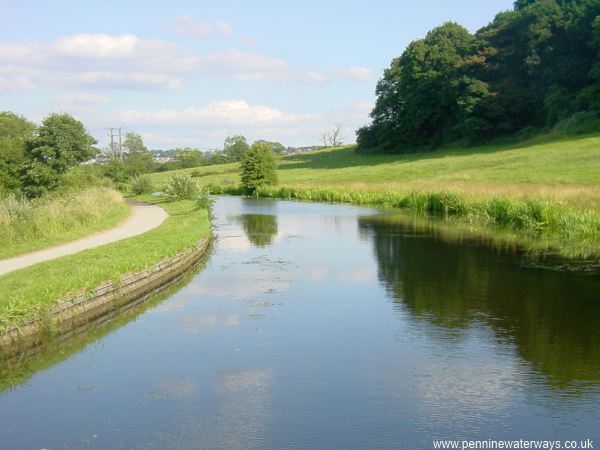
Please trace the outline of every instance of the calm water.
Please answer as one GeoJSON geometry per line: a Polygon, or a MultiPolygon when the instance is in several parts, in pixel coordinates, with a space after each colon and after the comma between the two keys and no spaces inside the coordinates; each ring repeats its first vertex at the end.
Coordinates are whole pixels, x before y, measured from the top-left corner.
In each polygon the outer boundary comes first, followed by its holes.
{"type": "Polygon", "coordinates": [[[428,231],[414,231],[402,217],[346,206],[220,198],[215,207],[216,246],[207,266],[180,290],[135,318],[74,352],[51,351],[23,383],[0,393],[0,448],[5,449],[430,449],[433,439],[593,439],[600,447],[600,277],[593,275],[524,268],[522,256],[495,251],[467,240],[449,242],[428,231]]]}

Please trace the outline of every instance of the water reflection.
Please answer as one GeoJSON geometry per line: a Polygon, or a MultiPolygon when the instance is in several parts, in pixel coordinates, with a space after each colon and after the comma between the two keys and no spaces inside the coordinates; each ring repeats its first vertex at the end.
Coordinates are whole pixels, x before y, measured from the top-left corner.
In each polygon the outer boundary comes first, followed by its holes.
{"type": "Polygon", "coordinates": [[[266,247],[272,245],[274,239],[277,235],[278,231],[277,217],[275,215],[261,214],[241,214],[243,215],[236,216],[236,218],[242,226],[249,241],[256,247],[266,247]]]}
{"type": "Polygon", "coordinates": [[[440,328],[447,331],[443,339],[464,339],[471,329],[484,325],[492,329],[496,341],[514,343],[520,356],[546,375],[550,385],[577,392],[588,383],[600,381],[600,279],[595,275],[566,274],[545,270],[523,269],[513,254],[498,252],[494,253],[480,246],[462,244],[438,238],[433,234],[415,230],[406,219],[389,215],[364,217],[358,221],[362,237],[372,239],[378,266],[378,276],[401,310],[406,311],[415,319],[436,326],[427,330],[434,336],[440,328]]]}

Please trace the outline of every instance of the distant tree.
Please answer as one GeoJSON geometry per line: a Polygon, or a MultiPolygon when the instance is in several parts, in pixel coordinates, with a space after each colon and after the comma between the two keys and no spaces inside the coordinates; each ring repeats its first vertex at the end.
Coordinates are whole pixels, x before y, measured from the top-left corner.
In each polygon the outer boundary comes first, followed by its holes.
{"type": "Polygon", "coordinates": [[[241,162],[241,184],[244,189],[251,193],[255,192],[257,188],[277,183],[277,175],[275,170],[276,166],[276,158],[270,146],[266,143],[256,142],[244,153],[241,162]]]}
{"type": "Polygon", "coordinates": [[[35,130],[35,125],[24,118],[10,112],[0,112],[0,192],[10,192],[20,189],[19,170],[23,163],[25,158],[25,144],[26,140],[31,139],[35,130]]]}
{"type": "Polygon", "coordinates": [[[330,129],[321,131],[321,141],[324,147],[337,147],[343,144],[342,127],[341,123],[337,123],[330,129]]]}
{"type": "Polygon", "coordinates": [[[127,149],[128,154],[141,153],[145,153],[149,151],[143,142],[143,138],[139,133],[129,132],[125,134],[123,142],[123,147],[127,149]]]}
{"type": "Polygon", "coordinates": [[[138,176],[142,174],[148,173],[153,171],[155,166],[151,153],[145,145],[142,137],[140,134],[132,132],[127,132],[123,142],[123,147],[127,149],[127,153],[124,160],[125,170],[128,176],[138,176]]]}
{"type": "Polygon", "coordinates": [[[240,135],[225,138],[223,152],[225,156],[228,161],[239,161],[249,147],[245,137],[240,135]]]}
{"type": "Polygon", "coordinates": [[[188,168],[201,166],[205,164],[205,156],[200,150],[192,148],[186,147],[184,148],[176,148],[175,153],[174,162],[177,168],[188,168]]]}
{"type": "Polygon", "coordinates": [[[282,154],[286,151],[284,145],[279,142],[275,142],[263,140],[257,140],[256,143],[262,143],[266,144],[270,146],[272,151],[276,154],[282,154]]]}
{"type": "Polygon", "coordinates": [[[54,113],[47,116],[33,138],[26,141],[25,148],[25,161],[20,171],[20,176],[24,192],[30,197],[39,196],[56,187],[61,177],[69,168],[88,160],[98,154],[99,150],[94,145],[96,141],[86,130],[82,123],[65,113],[61,114],[54,113]]]}

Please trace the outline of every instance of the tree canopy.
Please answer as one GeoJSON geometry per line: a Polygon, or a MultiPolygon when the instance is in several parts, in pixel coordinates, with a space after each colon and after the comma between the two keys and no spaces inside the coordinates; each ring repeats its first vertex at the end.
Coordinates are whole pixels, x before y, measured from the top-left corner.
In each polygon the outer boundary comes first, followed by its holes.
{"type": "Polygon", "coordinates": [[[431,149],[441,144],[463,139],[479,141],[527,128],[551,126],[577,112],[585,111],[600,112],[600,0],[517,0],[513,11],[500,12],[490,24],[473,34],[458,24],[450,22],[433,29],[424,38],[411,42],[401,56],[393,60],[376,87],[377,102],[371,113],[372,123],[356,131],[359,150],[368,151],[372,149],[393,152],[408,152],[417,149],[431,149]]]}
{"type": "Polygon", "coordinates": [[[247,141],[245,137],[240,135],[225,138],[223,152],[225,156],[228,161],[237,161],[241,160],[243,155],[249,148],[247,141]]]}
{"type": "Polygon", "coordinates": [[[13,191],[20,187],[19,170],[24,161],[25,155],[25,142],[33,137],[36,126],[26,119],[10,112],[0,112],[0,190],[13,191]]]}
{"type": "Polygon", "coordinates": [[[258,188],[264,186],[277,183],[277,175],[275,170],[276,166],[276,158],[272,150],[270,145],[264,142],[255,142],[252,146],[245,151],[241,160],[241,183],[243,188],[252,193],[258,188]]]}
{"type": "Polygon", "coordinates": [[[33,137],[25,142],[24,153],[25,162],[20,168],[22,188],[28,196],[38,196],[55,187],[63,174],[70,168],[95,156],[100,151],[94,146],[96,142],[92,136],[88,134],[82,123],[67,114],[59,114],[55,113],[47,116],[33,137]]]}

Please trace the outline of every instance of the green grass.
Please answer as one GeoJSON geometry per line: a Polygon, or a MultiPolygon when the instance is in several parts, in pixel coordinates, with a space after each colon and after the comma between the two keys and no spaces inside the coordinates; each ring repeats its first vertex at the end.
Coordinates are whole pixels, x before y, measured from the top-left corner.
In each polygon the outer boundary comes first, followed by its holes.
{"type": "Polygon", "coordinates": [[[25,269],[10,273],[0,277],[0,333],[14,324],[18,324],[25,318],[43,314],[67,296],[82,292],[86,292],[109,280],[118,281],[123,274],[141,270],[193,246],[198,240],[210,236],[210,219],[207,211],[198,209],[193,201],[166,202],[148,196],[135,198],[137,200],[158,203],[168,212],[169,216],[162,225],[141,235],[69,256],[39,264],[25,269]]]}
{"type": "MultiPolygon", "coordinates": [[[[432,152],[402,155],[356,155],[352,146],[288,156],[281,158],[278,167],[279,186],[302,188],[322,187],[361,190],[399,190],[429,191],[450,190],[484,196],[500,194],[512,197],[536,197],[568,203],[575,206],[594,207],[600,209],[600,134],[546,142],[542,136],[519,144],[472,147],[452,147],[432,152]]],[[[239,168],[236,163],[190,169],[198,172],[197,180],[204,184],[227,186],[239,184],[239,168]]],[[[173,172],[165,172],[150,175],[159,188],[173,172]]]]}
{"type": "Polygon", "coordinates": [[[93,187],[80,192],[72,192],[33,201],[9,197],[0,202],[0,241],[3,245],[0,249],[0,259],[6,258],[56,245],[114,227],[131,213],[131,207],[125,203],[121,194],[114,190],[102,187],[93,187]]]}
{"type": "MultiPolygon", "coordinates": [[[[404,208],[461,218],[470,223],[490,223],[528,234],[529,238],[534,234],[555,244],[558,250],[566,256],[588,256],[600,254],[600,133],[572,138],[558,139],[551,135],[540,136],[517,144],[501,144],[476,147],[451,147],[433,152],[401,155],[356,155],[352,146],[282,157],[278,166],[278,187],[259,189],[258,196],[314,201],[342,202],[404,208]]],[[[237,163],[191,169],[198,172],[196,179],[201,183],[212,185],[215,192],[238,193],[239,169],[237,163]]],[[[151,175],[158,188],[173,172],[151,175]]]]}

